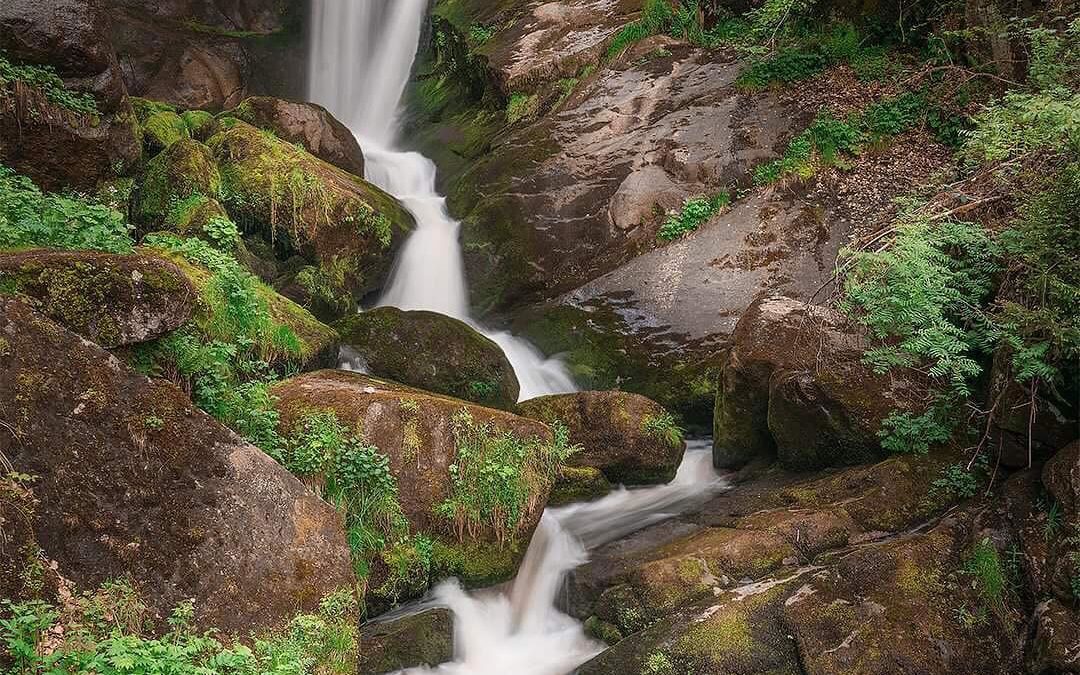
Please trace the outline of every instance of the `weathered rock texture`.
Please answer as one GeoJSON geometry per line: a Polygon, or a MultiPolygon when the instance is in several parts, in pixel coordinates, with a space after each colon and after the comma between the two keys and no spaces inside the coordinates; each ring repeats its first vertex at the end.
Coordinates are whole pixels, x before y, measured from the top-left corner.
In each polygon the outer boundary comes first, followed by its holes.
{"type": "Polygon", "coordinates": [[[106,348],[113,348],[152,340],[180,327],[192,317],[195,301],[195,289],[177,267],[168,261],[149,255],[115,255],[102,253],[43,250],[32,250],[0,255],[0,294],[12,293],[26,299],[31,306],[68,329],[106,348]]]}
{"type": "Polygon", "coordinates": [[[776,458],[787,469],[802,470],[868,462],[883,457],[879,434],[883,420],[895,411],[915,410],[925,394],[927,384],[913,373],[877,374],[861,361],[869,345],[861,330],[836,311],[787,298],[765,297],[754,302],[739,321],[721,377],[714,422],[714,462],[719,468],[738,467],[755,458],[776,458]]]}
{"type": "Polygon", "coordinates": [[[453,615],[447,608],[437,608],[385,622],[373,622],[362,627],[360,634],[361,645],[358,672],[362,675],[379,675],[421,666],[434,667],[453,659],[454,649],[453,615]]]}
{"type": "Polygon", "coordinates": [[[671,415],[658,404],[639,395],[614,391],[610,392],[586,392],[553,395],[533,399],[520,403],[518,409],[521,414],[550,425],[563,424],[568,428],[570,442],[583,448],[568,459],[569,466],[597,468],[611,482],[632,485],[662,483],[672,480],[685,452],[685,442],[671,415]]]}
{"type": "Polygon", "coordinates": [[[324,108],[312,103],[290,101],[269,97],[252,97],[245,100],[228,114],[259,128],[269,129],[286,141],[300,144],[315,156],[351,174],[362,177],[364,173],[364,158],[358,142],[350,130],[324,108]]]}
{"type": "MultiPolygon", "coordinates": [[[[532,475],[527,504],[506,540],[500,541],[497,531],[482,524],[466,533],[456,531],[454,523],[435,511],[452,494],[453,485],[450,466],[460,461],[455,417],[466,412],[475,424],[488,427],[482,435],[493,438],[506,434],[525,446],[527,454],[540,451],[540,445],[552,443],[552,431],[544,424],[522,417],[351,372],[327,369],[295,377],[274,386],[283,434],[288,435],[308,412],[330,410],[346,428],[359,430],[366,442],[371,443],[390,459],[390,470],[397,481],[400,503],[413,531],[435,539],[431,579],[455,575],[467,584],[485,586],[513,577],[541,516],[552,486],[548,479],[532,475]]],[[[380,598],[377,593],[387,573],[383,562],[376,560],[368,581],[368,602],[392,601],[396,598],[380,598]]],[[[539,461],[534,455],[525,461],[539,461]]]]}
{"type": "Polygon", "coordinates": [[[373,374],[422,389],[497,408],[508,409],[518,401],[519,385],[511,365],[498,345],[463,322],[437,313],[422,311],[404,311],[389,307],[382,307],[348,317],[334,324],[345,345],[351,348],[363,367],[373,374]]]}
{"type": "Polygon", "coordinates": [[[266,456],[193,406],[177,388],[136,374],[110,355],[15,301],[0,299],[0,450],[16,471],[35,476],[34,490],[39,501],[33,516],[33,530],[45,554],[58,562],[60,573],[85,589],[128,575],[142,589],[158,619],[168,615],[178,602],[195,599],[197,624],[235,634],[276,626],[300,610],[312,611],[326,593],[355,583],[339,514],[266,456]]]}

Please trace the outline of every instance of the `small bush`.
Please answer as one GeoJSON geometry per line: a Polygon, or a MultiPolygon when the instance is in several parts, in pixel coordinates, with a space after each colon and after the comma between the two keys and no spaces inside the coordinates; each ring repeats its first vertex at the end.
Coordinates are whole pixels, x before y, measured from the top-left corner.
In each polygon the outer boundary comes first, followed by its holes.
{"type": "Polygon", "coordinates": [[[40,89],[51,103],[76,113],[95,115],[99,113],[96,101],[92,94],[69,90],[51,66],[26,65],[12,63],[0,52],[0,95],[16,82],[40,89]]]}
{"type": "Polygon", "coordinates": [[[721,192],[711,198],[701,197],[688,199],[680,211],[667,219],[660,228],[658,235],[661,240],[670,241],[676,239],[696,230],[710,218],[731,203],[730,193],[721,192]]]}
{"type": "Polygon", "coordinates": [[[0,164],[0,249],[19,249],[37,247],[98,250],[115,253],[127,253],[133,250],[132,228],[120,212],[82,196],[63,196],[43,193],[30,179],[0,164]]]}

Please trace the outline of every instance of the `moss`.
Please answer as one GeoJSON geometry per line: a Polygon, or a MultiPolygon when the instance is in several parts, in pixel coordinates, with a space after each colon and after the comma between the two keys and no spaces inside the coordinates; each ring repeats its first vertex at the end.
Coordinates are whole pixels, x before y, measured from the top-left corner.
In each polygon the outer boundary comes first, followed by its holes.
{"type": "Polygon", "coordinates": [[[27,264],[17,271],[0,271],[0,293],[7,292],[13,293],[26,292],[34,297],[27,297],[31,305],[73,331],[101,344],[114,344],[120,338],[120,328],[115,317],[103,311],[119,284],[131,283],[111,267],[80,262],[68,267],[41,267],[33,263],[27,264]]]}
{"type": "Polygon", "coordinates": [[[623,633],[614,625],[598,618],[594,615],[588,618],[584,624],[584,628],[586,635],[609,645],[613,645],[621,641],[624,637],[623,633]]]}
{"type": "Polygon", "coordinates": [[[183,118],[175,112],[167,111],[160,111],[150,115],[142,125],[145,141],[151,149],[166,149],[182,139],[191,138],[191,133],[183,118]]]}
{"type": "Polygon", "coordinates": [[[165,102],[155,101],[139,97],[129,97],[137,121],[141,124],[145,124],[148,119],[153,115],[159,113],[177,113],[178,111],[176,107],[165,102]]]}
{"type": "Polygon", "coordinates": [[[565,466],[560,469],[558,477],[548,502],[549,506],[558,506],[573,503],[591,501],[602,497],[612,491],[612,485],[598,468],[590,467],[577,467],[565,466]]]}
{"type": "Polygon", "coordinates": [[[181,118],[192,137],[197,139],[204,140],[210,136],[214,128],[215,118],[211,113],[200,110],[189,110],[181,114],[181,118]]]}
{"type": "Polygon", "coordinates": [[[516,572],[518,563],[524,552],[518,545],[504,546],[493,543],[471,541],[462,542],[435,541],[432,558],[432,574],[437,577],[457,577],[466,585],[472,587],[488,587],[512,578],[516,572]]]}
{"type": "Polygon", "coordinates": [[[181,201],[197,194],[212,198],[219,194],[222,188],[222,180],[209,149],[199,142],[184,138],[157,155],[148,163],[137,198],[136,214],[140,221],[159,224],[167,221],[173,208],[181,201]]]}

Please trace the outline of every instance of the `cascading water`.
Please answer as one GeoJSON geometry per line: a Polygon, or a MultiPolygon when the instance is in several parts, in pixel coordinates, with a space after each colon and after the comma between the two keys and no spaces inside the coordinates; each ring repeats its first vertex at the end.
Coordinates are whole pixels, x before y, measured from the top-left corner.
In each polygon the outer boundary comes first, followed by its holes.
{"type": "MultiPolygon", "coordinates": [[[[449,217],[444,198],[436,192],[436,166],[422,155],[395,149],[398,105],[410,74],[429,0],[314,0],[310,98],[326,107],[354,131],[364,148],[367,179],[397,197],[414,215],[418,226],[404,247],[380,304],[407,309],[424,309],[459,318],[483,330],[470,318],[458,223],[449,217]]],[[[691,447],[673,484],[635,491],[620,490],[596,502],[546,511],[516,579],[509,588],[467,593],[452,581],[438,587],[434,597],[455,612],[456,661],[433,670],[413,669],[409,674],[500,675],[561,675],[569,672],[602,649],[585,636],[580,623],[556,609],[555,600],[566,573],[586,561],[587,549],[678,513],[724,485],[712,470],[709,444],[691,447]]],[[[505,332],[482,331],[501,346],[517,373],[523,398],[574,390],[574,383],[557,360],[547,360],[529,344],[505,332]]]]}
{"type": "Polygon", "coordinates": [[[545,359],[532,345],[506,332],[484,330],[470,316],[463,261],[459,241],[459,224],[450,217],[444,198],[436,191],[436,168],[431,161],[419,154],[395,149],[398,105],[410,75],[429,0],[315,0],[313,7],[313,34],[309,76],[311,100],[325,106],[357,135],[365,152],[366,178],[396,197],[414,216],[418,226],[404,246],[380,304],[407,310],[430,310],[468,322],[501,346],[519,379],[521,399],[552,393],[575,391],[574,383],[559,360],[545,359]]]}

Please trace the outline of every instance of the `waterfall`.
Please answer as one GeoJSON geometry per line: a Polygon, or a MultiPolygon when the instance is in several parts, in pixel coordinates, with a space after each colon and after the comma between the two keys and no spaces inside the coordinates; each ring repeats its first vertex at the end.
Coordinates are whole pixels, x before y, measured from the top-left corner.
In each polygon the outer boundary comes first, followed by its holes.
{"type": "Polygon", "coordinates": [[[418,227],[405,244],[397,260],[389,284],[378,304],[408,310],[429,310],[463,320],[500,345],[517,374],[522,400],[546,394],[574,391],[576,387],[561,361],[546,358],[529,343],[506,332],[486,330],[470,316],[463,258],[459,241],[460,224],[449,215],[445,198],[436,191],[436,166],[420,153],[401,151],[397,146],[399,105],[412,69],[429,0],[314,0],[312,11],[312,49],[309,74],[309,98],[325,107],[355,133],[365,154],[365,178],[395,196],[414,216],[418,227]]]}

